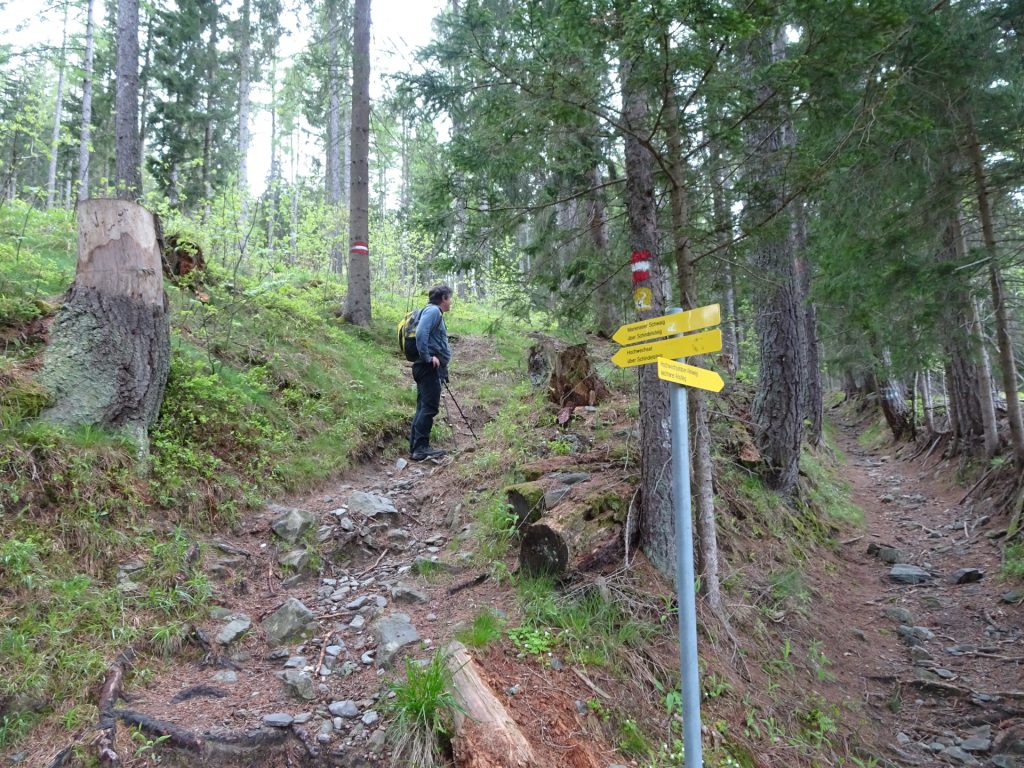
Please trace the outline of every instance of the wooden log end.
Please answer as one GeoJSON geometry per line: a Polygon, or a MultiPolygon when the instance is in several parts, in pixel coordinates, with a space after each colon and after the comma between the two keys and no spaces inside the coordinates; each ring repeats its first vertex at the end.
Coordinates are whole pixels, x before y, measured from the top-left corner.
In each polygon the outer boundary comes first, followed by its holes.
{"type": "Polygon", "coordinates": [[[561,534],[546,524],[538,523],[529,526],[525,529],[521,544],[519,562],[521,571],[530,576],[559,576],[566,572],[570,558],[569,544],[561,534]]]}

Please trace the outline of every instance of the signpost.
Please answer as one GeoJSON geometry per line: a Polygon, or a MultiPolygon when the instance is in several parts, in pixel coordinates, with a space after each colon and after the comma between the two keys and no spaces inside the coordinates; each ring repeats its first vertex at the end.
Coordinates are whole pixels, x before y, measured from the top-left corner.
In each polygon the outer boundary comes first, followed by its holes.
{"type": "Polygon", "coordinates": [[[700,731],[700,698],[692,519],[689,465],[687,385],[718,393],[725,384],[716,372],[668,359],[720,351],[722,344],[721,332],[717,329],[687,336],[683,335],[644,344],[637,343],[670,334],[704,328],[721,322],[718,304],[687,311],[675,310],[665,316],[623,326],[613,335],[612,340],[636,344],[619,348],[610,361],[622,368],[658,362],[658,377],[670,383],[674,516],[676,536],[676,580],[679,614],[680,660],[681,665],[685,763],[686,768],[699,768],[703,765],[700,731]]]}
{"type": "Polygon", "coordinates": [[[613,354],[610,361],[619,367],[626,368],[656,362],[659,357],[677,358],[717,351],[721,349],[722,341],[721,331],[716,329],[687,336],[678,336],[649,343],[623,347],[613,354]]]}
{"type": "Polygon", "coordinates": [[[709,327],[720,323],[720,304],[714,304],[679,313],[662,316],[621,326],[612,336],[612,340],[623,345],[636,344],[641,342],[709,327]]]}

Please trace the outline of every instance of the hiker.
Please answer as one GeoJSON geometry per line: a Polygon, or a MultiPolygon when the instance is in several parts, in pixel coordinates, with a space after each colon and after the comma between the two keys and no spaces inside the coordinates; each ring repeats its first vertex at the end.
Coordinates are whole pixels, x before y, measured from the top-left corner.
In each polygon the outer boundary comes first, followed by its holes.
{"type": "Polygon", "coordinates": [[[428,296],[429,303],[421,313],[416,331],[416,346],[420,357],[412,365],[413,377],[417,385],[417,409],[412,421],[410,440],[410,452],[412,460],[419,461],[444,455],[445,451],[430,447],[430,436],[434,418],[439,412],[442,386],[448,379],[448,367],[451,357],[451,353],[443,314],[449,310],[451,305],[452,289],[445,285],[437,285],[430,289],[428,296]]]}

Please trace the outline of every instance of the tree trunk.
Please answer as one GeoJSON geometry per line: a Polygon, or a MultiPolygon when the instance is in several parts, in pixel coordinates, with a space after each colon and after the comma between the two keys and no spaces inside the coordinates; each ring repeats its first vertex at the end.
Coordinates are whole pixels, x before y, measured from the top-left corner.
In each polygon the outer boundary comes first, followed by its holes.
{"type": "Polygon", "coordinates": [[[920,383],[920,387],[922,407],[924,416],[924,426],[929,434],[935,434],[936,431],[930,382],[930,371],[926,370],[922,372],[920,383]]]}
{"type": "Polygon", "coordinates": [[[217,18],[215,13],[213,20],[209,27],[209,34],[206,53],[207,77],[205,105],[206,111],[204,129],[202,167],[201,173],[204,198],[204,211],[202,219],[204,225],[210,217],[213,191],[211,180],[214,133],[214,105],[215,89],[213,85],[215,81],[217,65],[217,52],[218,30],[217,18]]]}
{"type": "MultiPolygon", "coordinates": [[[[626,176],[627,212],[633,256],[639,268],[633,271],[634,305],[641,320],[659,316],[665,308],[661,270],[657,254],[657,226],[653,174],[653,158],[639,138],[647,134],[648,105],[641,78],[634,75],[632,62],[626,55],[620,59],[623,100],[624,145],[626,176]]],[[[668,469],[671,458],[671,438],[669,432],[669,404],[666,389],[658,377],[655,365],[642,365],[639,372],[640,436],[641,447],[642,517],[640,528],[640,545],[656,569],[667,577],[674,578],[675,569],[674,522],[671,475],[668,469]]]]}
{"type": "Polygon", "coordinates": [[[56,175],[60,144],[60,139],[64,90],[67,26],[69,3],[65,3],[63,29],[55,104],[54,119],[50,147],[50,158],[47,183],[46,209],[49,210],[53,206],[56,190],[56,175]]]}
{"type": "Polygon", "coordinates": [[[1024,423],[1022,419],[1016,380],[1016,367],[1006,305],[1005,290],[993,224],[993,220],[983,160],[972,117],[968,115],[969,136],[968,150],[975,181],[979,213],[981,219],[984,244],[988,255],[988,270],[996,328],[996,337],[1000,360],[1000,364],[1013,452],[1018,467],[1024,467],[1024,423]]]}
{"type": "MultiPolygon", "coordinates": [[[[688,394],[688,421],[692,435],[692,471],[697,538],[695,545],[700,568],[702,588],[716,614],[725,620],[725,608],[721,593],[714,498],[712,479],[710,434],[706,420],[706,400],[703,391],[695,389],[688,394]]],[[[673,244],[679,294],[682,298],[683,309],[692,309],[698,306],[695,270],[690,258],[689,237],[687,230],[689,219],[689,203],[685,179],[680,121],[676,103],[672,78],[666,78],[664,96],[673,244]]],[[[663,37],[663,55],[669,60],[668,39],[663,37]]],[[[689,362],[699,367],[703,365],[702,357],[698,356],[689,362]]],[[[691,466],[674,469],[691,473],[691,466]]]]}
{"type": "Polygon", "coordinates": [[[330,242],[330,259],[332,271],[337,275],[343,275],[345,271],[344,249],[342,245],[342,210],[341,206],[342,194],[341,154],[341,81],[339,56],[341,35],[343,26],[341,15],[338,10],[337,0],[333,0],[328,6],[328,81],[329,97],[327,123],[326,171],[325,176],[327,200],[330,212],[331,222],[329,234],[330,242]]]}
{"type": "Polygon", "coordinates": [[[811,446],[818,447],[823,446],[823,398],[818,343],[816,306],[810,301],[811,287],[811,266],[803,256],[807,241],[806,226],[806,203],[801,197],[794,202],[795,209],[794,222],[795,270],[799,295],[802,363],[804,383],[802,402],[803,419],[807,425],[806,439],[811,446]]]}
{"type": "Polygon", "coordinates": [[[712,144],[713,165],[711,178],[715,229],[716,228],[722,279],[722,299],[724,320],[722,324],[723,347],[722,354],[727,372],[734,375],[740,366],[739,333],[736,311],[735,290],[730,244],[733,234],[733,226],[726,190],[721,150],[716,142],[712,144]]]}
{"type": "Polygon", "coordinates": [[[142,195],[141,161],[141,143],[139,131],[139,67],[138,16],[139,0],[118,0],[117,26],[116,103],[116,181],[118,197],[127,200],[135,200],[142,195]]]}
{"type": "Polygon", "coordinates": [[[371,321],[371,292],[368,221],[369,169],[368,165],[369,129],[370,25],[370,0],[355,0],[354,27],[352,108],[352,178],[349,225],[349,273],[344,315],[346,321],[367,327],[371,321]]]}
{"type": "Polygon", "coordinates": [[[241,219],[239,223],[242,235],[239,240],[241,258],[244,258],[246,246],[249,214],[248,201],[249,192],[247,159],[250,141],[249,119],[250,115],[251,65],[251,40],[252,36],[251,19],[251,0],[242,0],[241,17],[241,36],[239,52],[239,101],[238,124],[238,191],[240,202],[241,219]]]}
{"type": "MultiPolygon", "coordinates": [[[[757,446],[766,463],[762,474],[769,487],[786,494],[793,490],[798,476],[802,422],[801,416],[800,321],[790,225],[782,210],[786,203],[785,168],[788,162],[782,135],[787,120],[769,84],[761,84],[756,91],[756,102],[764,105],[761,115],[754,119],[747,138],[752,157],[750,207],[751,225],[758,228],[753,262],[761,279],[760,288],[755,293],[755,324],[758,335],[759,381],[752,408],[757,446]]],[[[761,37],[753,43],[758,49],[755,53],[764,61],[774,63],[783,60],[785,47],[782,30],[777,30],[773,37],[761,37]]]]}
{"type": "Polygon", "coordinates": [[[448,647],[447,664],[452,674],[452,685],[455,697],[460,706],[453,710],[455,733],[451,741],[457,768],[531,768],[538,764],[529,742],[498,698],[489,687],[479,669],[462,644],[457,642],[448,647]]]}
{"type": "Polygon", "coordinates": [[[94,52],[94,0],[87,0],[87,15],[85,53],[83,68],[82,121],[80,128],[79,153],[79,181],[77,195],[79,201],[89,198],[89,166],[91,130],[92,87],[94,52]]]}
{"type": "Polygon", "coordinates": [[[999,446],[998,425],[995,410],[995,403],[992,370],[985,337],[984,328],[976,300],[971,300],[971,312],[970,321],[972,333],[979,341],[979,359],[977,364],[978,378],[978,396],[981,404],[982,420],[984,431],[984,455],[986,459],[990,459],[998,453],[999,446]]]}
{"type": "Polygon", "coordinates": [[[168,305],[163,289],[161,259],[153,214],[132,202],[95,198],[79,205],[79,254],[76,277],[51,330],[51,340],[45,351],[42,381],[51,394],[53,403],[42,416],[49,421],[69,425],[96,425],[127,429],[145,445],[146,430],[158,416],[169,369],[170,354],[168,305]]]}

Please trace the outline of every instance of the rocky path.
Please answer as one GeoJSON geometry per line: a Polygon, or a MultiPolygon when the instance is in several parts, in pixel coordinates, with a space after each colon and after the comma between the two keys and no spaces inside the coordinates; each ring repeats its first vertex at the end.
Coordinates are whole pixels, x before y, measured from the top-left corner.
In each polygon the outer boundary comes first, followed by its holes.
{"type": "Polygon", "coordinates": [[[996,538],[1007,521],[994,519],[983,501],[961,503],[965,492],[951,483],[953,469],[934,460],[910,462],[859,447],[854,428],[844,427],[839,442],[848,459],[853,499],[866,512],[867,536],[846,543],[844,557],[850,567],[850,591],[835,598],[854,625],[853,634],[861,640],[862,652],[847,655],[841,663],[859,672],[869,713],[892,736],[889,749],[894,764],[902,766],[989,766],[1022,768],[1024,758],[1024,590],[1011,588],[999,579],[1000,554],[996,538]]]}

